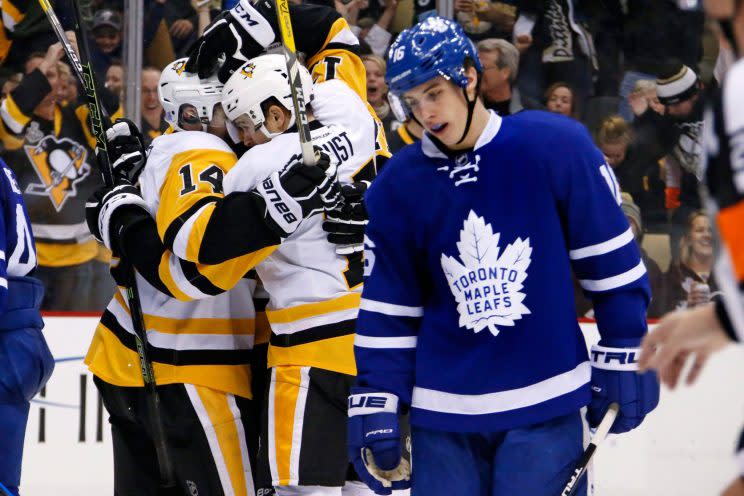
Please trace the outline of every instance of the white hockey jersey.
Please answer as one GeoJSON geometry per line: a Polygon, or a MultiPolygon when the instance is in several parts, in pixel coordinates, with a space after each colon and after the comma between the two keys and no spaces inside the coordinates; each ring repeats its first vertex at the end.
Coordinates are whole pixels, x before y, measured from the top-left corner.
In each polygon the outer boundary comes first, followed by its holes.
{"type": "MultiPolygon", "coordinates": [[[[158,384],[185,383],[200,385],[244,397],[251,398],[250,356],[254,341],[255,314],[252,299],[255,280],[240,278],[229,291],[203,299],[184,301],[162,294],[137,273],[137,281],[154,371],[158,384]]],[[[203,132],[178,132],[161,136],[154,140],[147,164],[140,179],[142,194],[152,215],[157,219],[159,229],[196,205],[207,209],[211,200],[221,199],[221,179],[235,164],[237,157],[221,139],[203,132]]],[[[93,373],[109,383],[121,386],[142,386],[131,318],[124,290],[120,286],[103,314],[85,361],[93,373]]],[[[169,252],[165,252],[175,273],[183,279],[182,286],[198,284],[169,252]]]]}

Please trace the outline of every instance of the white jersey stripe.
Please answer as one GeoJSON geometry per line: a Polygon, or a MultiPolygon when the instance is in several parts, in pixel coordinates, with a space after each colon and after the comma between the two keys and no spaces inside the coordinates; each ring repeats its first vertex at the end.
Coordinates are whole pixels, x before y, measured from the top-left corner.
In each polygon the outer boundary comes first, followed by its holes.
{"type": "Polygon", "coordinates": [[[417,387],[413,389],[412,407],[435,412],[466,415],[483,415],[510,411],[535,405],[572,392],[588,383],[591,376],[591,364],[587,361],[580,364],[575,368],[532,385],[520,388],[492,393],[476,395],[464,395],[417,387]]]}
{"type": "Polygon", "coordinates": [[[0,277],[0,287],[8,288],[8,283],[6,278],[4,278],[0,277]]]}
{"type": "Polygon", "coordinates": [[[280,479],[278,471],[276,448],[275,417],[275,402],[276,368],[271,368],[271,375],[269,383],[270,389],[268,394],[267,415],[267,452],[271,478],[274,483],[277,483],[280,479]]]}
{"type": "Polygon", "coordinates": [[[184,260],[189,260],[187,256],[187,248],[191,232],[196,221],[204,210],[211,205],[213,205],[213,202],[209,202],[200,208],[186,220],[179,230],[173,242],[173,248],[172,252],[180,258],[184,260]]]}
{"type": "Polygon", "coordinates": [[[210,296],[200,291],[199,289],[192,285],[184,274],[181,267],[179,258],[172,253],[169,256],[169,263],[170,271],[174,281],[179,289],[189,297],[193,299],[200,299],[209,298],[210,296]]]}
{"type": "Polygon", "coordinates": [[[0,250],[0,260],[4,260],[6,259],[5,252],[2,250],[0,250]]]}
{"type": "Polygon", "coordinates": [[[375,337],[358,334],[355,335],[355,340],[354,345],[362,348],[385,349],[406,349],[415,348],[417,344],[417,336],[384,337],[375,337]]]}
{"type": "Polygon", "coordinates": [[[307,398],[310,383],[309,372],[311,367],[300,367],[300,382],[298,395],[295,406],[294,415],[291,446],[289,472],[289,485],[299,485],[300,456],[307,398]]]}
{"type": "Polygon", "coordinates": [[[631,228],[629,227],[625,232],[607,241],[593,245],[569,251],[569,257],[572,261],[608,253],[626,245],[634,240],[631,228]]]}
{"type": "Polygon", "coordinates": [[[201,424],[207,439],[210,450],[215,463],[220,480],[225,496],[234,496],[234,491],[223,454],[218,441],[217,435],[204,405],[195,386],[191,384],[184,384],[185,388],[201,424]]]}
{"type": "Polygon", "coordinates": [[[417,307],[393,304],[369,299],[361,298],[360,309],[362,310],[384,314],[389,316],[400,317],[423,317],[423,307],[417,307]]]}
{"type": "Polygon", "coordinates": [[[289,322],[272,322],[270,311],[267,312],[273,333],[279,335],[286,334],[290,334],[325,325],[356,319],[358,315],[358,308],[353,308],[327,313],[289,322]]]}
{"type": "Polygon", "coordinates": [[[641,277],[647,272],[643,261],[639,261],[638,265],[631,269],[621,274],[603,279],[597,280],[580,279],[579,282],[582,288],[588,291],[595,291],[595,292],[611,290],[625,285],[635,281],[641,277]]]}
{"type": "Polygon", "coordinates": [[[241,454],[242,463],[244,470],[245,487],[247,496],[255,496],[255,488],[252,475],[253,471],[251,465],[247,445],[246,436],[241,418],[242,416],[235,400],[235,396],[231,394],[227,394],[226,396],[229,408],[234,420],[234,423],[236,427],[241,454]]]}

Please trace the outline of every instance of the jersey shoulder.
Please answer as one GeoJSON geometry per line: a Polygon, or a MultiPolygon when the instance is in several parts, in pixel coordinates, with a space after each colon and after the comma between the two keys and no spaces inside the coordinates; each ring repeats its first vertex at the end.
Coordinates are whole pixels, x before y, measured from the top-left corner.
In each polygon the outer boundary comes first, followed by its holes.
{"type": "Polygon", "coordinates": [[[281,170],[295,154],[300,154],[298,134],[294,133],[287,133],[275,137],[269,142],[252,147],[243,154],[232,169],[228,172],[224,179],[224,188],[225,194],[237,191],[248,191],[254,188],[258,183],[276,171],[281,170]]]}

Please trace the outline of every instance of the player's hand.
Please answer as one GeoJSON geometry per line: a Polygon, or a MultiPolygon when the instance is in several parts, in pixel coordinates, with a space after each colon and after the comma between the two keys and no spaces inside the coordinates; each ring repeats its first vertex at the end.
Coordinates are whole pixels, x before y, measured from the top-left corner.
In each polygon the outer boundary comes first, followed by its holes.
{"type": "Polygon", "coordinates": [[[111,161],[116,183],[126,182],[135,185],[146,162],[146,153],[143,136],[135,123],[128,119],[122,118],[117,120],[106,132],[106,138],[109,157],[111,161]]]}
{"type": "Polygon", "coordinates": [[[262,53],[275,39],[275,32],[267,18],[254,7],[249,0],[241,0],[235,7],[218,15],[205,30],[203,35],[189,48],[188,60],[185,66],[186,71],[198,74],[200,78],[206,78],[218,71],[218,78],[224,84],[233,72],[250,59],[262,53]],[[223,65],[218,68],[218,63],[221,57],[225,58],[223,65]]]}
{"type": "Polygon", "coordinates": [[[695,382],[709,357],[723,348],[731,342],[721,327],[715,314],[714,303],[688,310],[674,312],[664,316],[655,330],[644,337],[639,360],[639,370],[644,371],[653,369],[657,370],[662,382],[673,389],[679,381],[685,361],[689,355],[694,354],[694,360],[685,381],[689,385],[695,382]]]}
{"type": "Polygon", "coordinates": [[[297,155],[280,172],[275,172],[259,184],[253,192],[261,196],[266,206],[265,218],[267,225],[281,237],[287,237],[295,231],[303,219],[338,207],[341,201],[340,187],[338,183],[336,166],[325,153],[320,152],[320,158],[316,165],[310,166],[303,164],[301,156],[297,155]]]}
{"type": "Polygon", "coordinates": [[[368,215],[363,200],[363,196],[369,185],[368,180],[340,186],[343,202],[339,207],[326,213],[326,219],[323,224],[323,230],[328,233],[327,238],[329,242],[336,245],[336,253],[340,255],[348,255],[362,252],[364,248],[364,235],[368,220],[368,215]]]}
{"type": "Polygon", "coordinates": [[[587,411],[587,419],[591,427],[598,426],[611,403],[616,402],[619,406],[619,413],[609,433],[619,434],[636,428],[657,405],[659,400],[659,384],[655,373],[651,371],[639,374],[636,359],[639,354],[639,339],[632,340],[600,340],[599,344],[592,347],[591,352],[592,373],[591,378],[592,398],[587,411]]]}
{"type": "Polygon", "coordinates": [[[100,242],[114,253],[118,253],[119,240],[122,225],[113,230],[112,220],[116,213],[128,208],[142,209],[149,213],[147,206],[138,189],[127,182],[113,187],[103,186],[96,190],[89,198],[86,203],[86,221],[91,234],[100,242]]]}
{"type": "Polygon", "coordinates": [[[381,495],[391,495],[393,490],[406,489],[410,487],[410,466],[403,456],[400,438],[398,399],[396,395],[377,391],[367,388],[353,387],[349,398],[347,443],[349,458],[361,480],[374,492],[381,495]]]}

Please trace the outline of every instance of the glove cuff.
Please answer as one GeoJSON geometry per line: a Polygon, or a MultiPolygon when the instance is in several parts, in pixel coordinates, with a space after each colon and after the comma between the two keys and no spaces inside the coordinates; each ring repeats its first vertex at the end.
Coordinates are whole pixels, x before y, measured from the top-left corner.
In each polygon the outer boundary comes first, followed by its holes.
{"type": "Polygon", "coordinates": [[[637,358],[640,354],[640,349],[637,347],[612,347],[608,346],[594,345],[591,349],[590,356],[591,362],[591,366],[598,369],[614,371],[637,371],[638,367],[637,358]]]}
{"type": "Polygon", "coordinates": [[[389,413],[398,414],[398,405],[399,399],[395,394],[376,391],[371,389],[361,388],[354,388],[348,399],[348,416],[351,417],[359,415],[367,415],[379,413],[389,413]]]}
{"type": "Polygon", "coordinates": [[[275,36],[274,31],[268,21],[256,9],[249,0],[241,0],[229,11],[232,16],[251,37],[255,41],[264,48],[268,48],[270,44],[274,42],[275,36]]]}
{"type": "Polygon", "coordinates": [[[278,171],[274,172],[267,178],[260,183],[255,189],[256,193],[260,195],[265,204],[266,212],[269,218],[275,223],[278,230],[278,234],[282,237],[286,237],[292,234],[298,227],[302,219],[302,209],[298,202],[283,189],[278,171]]]}
{"type": "Polygon", "coordinates": [[[131,184],[117,186],[103,198],[100,212],[98,218],[98,226],[104,246],[110,250],[112,249],[112,245],[110,237],[110,226],[112,218],[117,208],[127,205],[141,207],[144,211],[149,213],[146,203],[142,197],[136,194],[125,192],[121,192],[121,189],[132,188],[131,184]]]}

